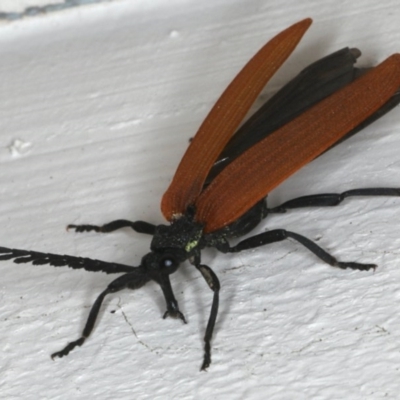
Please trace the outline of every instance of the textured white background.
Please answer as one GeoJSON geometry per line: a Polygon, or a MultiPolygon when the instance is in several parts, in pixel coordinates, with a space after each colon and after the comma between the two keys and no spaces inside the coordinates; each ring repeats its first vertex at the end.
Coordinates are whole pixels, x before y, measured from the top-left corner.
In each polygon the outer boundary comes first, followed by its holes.
{"type": "MultiPolygon", "coordinates": [[[[149,238],[126,230],[107,235],[66,233],[67,223],[102,223],[118,218],[141,219],[156,223],[163,222],[158,204],[189,141],[219,94],[254,52],[277,32],[308,15],[316,21],[292,56],[264,92],[269,95],[308,63],[344,46],[358,46],[364,53],[359,65],[373,65],[400,48],[400,6],[398,1],[306,1],[216,0],[209,2],[162,0],[106,3],[1,25],[0,32],[0,246],[82,256],[136,265],[148,250],[149,238]],[[12,155],[9,148],[16,139],[32,144],[18,155],[12,155]]],[[[92,303],[113,277],[102,274],[47,266],[17,265],[8,261],[0,263],[0,399],[207,399],[395,399],[400,390],[400,198],[350,199],[339,208],[298,210],[263,221],[258,231],[282,227],[307,235],[341,259],[378,263],[376,272],[342,271],[326,266],[300,246],[290,241],[232,256],[205,251],[202,259],[218,273],[222,286],[220,311],[213,342],[213,363],[208,372],[199,372],[202,356],[202,339],[209,312],[211,293],[195,269],[185,264],[172,278],[176,296],[189,323],[160,318],[166,308],[159,288],[153,283],[138,291],[116,293],[106,300],[93,335],[83,347],[53,362],[49,355],[80,335],[92,303]]],[[[318,159],[280,186],[269,198],[272,205],[299,195],[372,186],[400,186],[400,108],[318,159]]]]}
{"type": "Polygon", "coordinates": [[[65,0],[0,0],[0,11],[3,12],[20,12],[24,10],[24,9],[28,7],[39,6],[39,7],[44,6],[50,4],[61,3],[65,0]]]}

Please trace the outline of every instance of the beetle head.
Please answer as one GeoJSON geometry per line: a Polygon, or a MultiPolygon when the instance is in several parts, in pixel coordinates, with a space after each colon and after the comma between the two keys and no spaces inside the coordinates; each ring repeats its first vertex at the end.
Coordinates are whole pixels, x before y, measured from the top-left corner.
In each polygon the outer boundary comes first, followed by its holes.
{"type": "Polygon", "coordinates": [[[141,262],[141,266],[145,271],[148,274],[149,278],[159,283],[163,280],[162,277],[166,277],[175,272],[183,261],[187,258],[185,252],[179,249],[172,248],[168,249],[165,249],[161,251],[153,251],[147,254],[143,257],[141,262]]]}

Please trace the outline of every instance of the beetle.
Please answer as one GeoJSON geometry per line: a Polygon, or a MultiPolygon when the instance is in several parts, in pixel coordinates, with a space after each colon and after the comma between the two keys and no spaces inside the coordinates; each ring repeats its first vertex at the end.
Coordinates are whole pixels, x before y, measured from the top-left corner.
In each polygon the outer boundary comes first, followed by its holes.
{"type": "Polygon", "coordinates": [[[325,263],[341,269],[372,270],[377,265],[340,261],[305,236],[282,229],[269,230],[247,238],[232,246],[229,239],[249,234],[269,213],[283,213],[292,208],[336,206],[350,196],[400,196],[400,188],[366,188],[349,190],[345,192],[310,195],[293,199],[269,209],[266,200],[267,194],[300,168],[340,142],[346,139],[386,113],[400,102],[400,54],[394,54],[374,68],[360,69],[353,66],[361,53],[358,49],[344,48],[317,61],[305,69],[269,100],[239,129],[239,125],[265,85],[294,49],[313,21],[307,18],[291,26],[274,37],[247,63],[222,94],[191,141],[161,202],[161,210],[169,224],[154,225],[144,221],[116,220],[101,226],[85,224],[67,226],[77,232],[94,231],[104,233],[127,227],[152,236],[150,252],[143,257],[138,267],[84,258],[0,247],[0,260],[12,260],[16,263],[48,264],[56,267],[64,266],[121,275],[110,283],[93,304],[81,337],[54,354],[51,358],[67,356],[75,347],[82,345],[91,333],[104,298],[109,294],[126,289],[137,289],[153,280],[160,286],[166,301],[166,311],[162,318],[169,316],[186,322],[173,292],[169,277],[187,260],[200,272],[213,294],[211,310],[204,337],[204,352],[201,370],[206,370],[211,364],[211,340],[218,312],[220,285],[218,277],[210,267],[201,263],[201,251],[207,247],[213,247],[223,253],[235,253],[291,238],[302,245],[325,263]]]}

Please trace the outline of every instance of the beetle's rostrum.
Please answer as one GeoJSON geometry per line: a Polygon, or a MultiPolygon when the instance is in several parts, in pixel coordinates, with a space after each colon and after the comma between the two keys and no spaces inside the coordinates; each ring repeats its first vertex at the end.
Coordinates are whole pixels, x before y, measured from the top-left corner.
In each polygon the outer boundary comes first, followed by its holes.
{"type": "Polygon", "coordinates": [[[220,285],[218,277],[210,267],[201,263],[201,251],[211,246],[223,253],[235,253],[291,238],[302,245],[327,264],[341,269],[370,270],[377,265],[340,261],[305,236],[283,229],[270,230],[247,238],[232,246],[229,240],[248,234],[269,214],[279,214],[295,208],[336,206],[349,197],[364,196],[400,196],[400,188],[361,188],[338,193],[317,194],[296,198],[269,209],[266,200],[267,194],[300,168],[334,146],[346,139],[385,114],[400,102],[400,54],[394,54],[374,68],[358,69],[354,65],[361,52],[357,49],[344,48],[313,63],[281,89],[239,129],[239,125],[263,87],[294,49],[311,23],[311,19],[305,19],[284,30],[267,43],[243,68],[220,97],[199,129],[181,161],[170,185],[162,198],[161,209],[169,225],[155,225],[142,221],[116,220],[101,226],[93,225],[68,225],[77,232],[93,231],[105,233],[128,227],[139,233],[152,235],[150,252],[142,258],[140,265],[135,267],[85,258],[0,247],[0,260],[12,260],[16,263],[48,264],[123,275],[112,281],[98,297],[92,307],[81,337],[52,355],[53,358],[66,356],[77,346],[81,346],[92,331],[105,295],[125,289],[138,289],[150,281],[158,283],[164,295],[167,309],[163,317],[175,317],[186,323],[172,289],[170,276],[187,260],[200,272],[213,294],[212,306],[204,338],[204,354],[201,370],[207,369],[211,362],[211,340],[218,312],[220,285]]]}

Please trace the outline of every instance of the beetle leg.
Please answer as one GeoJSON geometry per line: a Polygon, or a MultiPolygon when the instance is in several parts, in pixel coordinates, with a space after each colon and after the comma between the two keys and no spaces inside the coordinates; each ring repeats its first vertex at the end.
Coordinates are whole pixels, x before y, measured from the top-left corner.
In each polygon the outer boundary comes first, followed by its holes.
{"type": "Polygon", "coordinates": [[[400,188],[366,188],[362,189],[353,189],[339,194],[337,193],[333,193],[319,194],[299,197],[288,201],[276,207],[267,210],[272,213],[283,213],[290,209],[306,207],[314,207],[335,206],[340,204],[346,198],[354,196],[400,196],[400,188]]]}
{"type": "Polygon", "coordinates": [[[183,314],[179,309],[178,303],[174,296],[168,274],[160,277],[157,281],[161,287],[166,301],[167,309],[162,318],[165,319],[169,316],[175,318],[179,318],[186,324],[187,322],[183,314]]]}
{"type": "Polygon", "coordinates": [[[85,224],[79,225],[69,224],[66,229],[73,229],[77,232],[96,231],[94,232],[108,233],[122,228],[129,227],[135,231],[139,233],[154,235],[155,231],[155,225],[144,221],[130,221],[120,219],[122,220],[116,220],[101,226],[85,224]]]}
{"type": "Polygon", "coordinates": [[[211,340],[218,312],[219,302],[219,298],[220,284],[219,280],[217,276],[210,267],[197,263],[193,264],[201,273],[211,290],[214,292],[212,305],[210,315],[208,322],[204,339],[205,346],[203,364],[202,362],[201,370],[206,370],[209,366],[211,362],[211,340]]]}
{"type": "MultiPolygon", "coordinates": [[[[125,288],[130,284],[134,284],[138,278],[136,273],[128,273],[116,279],[109,284],[106,290],[103,291],[98,297],[92,307],[81,337],[77,340],[69,343],[65,348],[60,351],[53,353],[51,356],[52,360],[56,357],[63,357],[69,354],[74,348],[83,344],[92,331],[95,323],[102,303],[106,295],[110,293],[114,293],[121,290],[125,288]]],[[[135,286],[143,286],[144,282],[141,282],[141,284],[135,286]]]]}
{"type": "Polygon", "coordinates": [[[219,250],[223,252],[237,252],[258,247],[264,245],[269,244],[291,238],[300,243],[323,261],[332,266],[343,269],[349,268],[359,270],[368,270],[377,268],[375,264],[366,264],[351,262],[340,262],[334,257],[308,238],[293,232],[282,229],[277,229],[269,231],[251,237],[244,240],[232,247],[227,248],[226,245],[219,250]]]}

